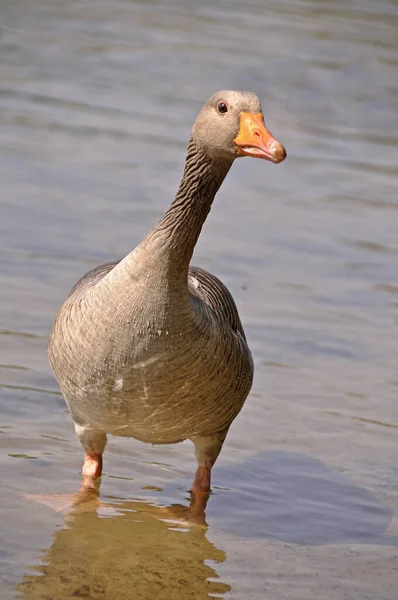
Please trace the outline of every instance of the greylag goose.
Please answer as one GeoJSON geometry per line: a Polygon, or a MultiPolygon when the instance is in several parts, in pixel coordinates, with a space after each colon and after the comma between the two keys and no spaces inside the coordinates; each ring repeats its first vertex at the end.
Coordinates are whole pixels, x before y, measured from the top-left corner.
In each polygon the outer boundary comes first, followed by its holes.
{"type": "Polygon", "coordinates": [[[198,467],[191,489],[194,496],[209,493],[211,469],[219,454],[231,424],[242,408],[251,388],[253,375],[253,361],[233,298],[220,280],[204,270],[189,266],[195,245],[216,194],[236,157],[250,156],[278,163],[286,159],[285,149],[265,127],[259,98],[251,92],[219,91],[208,99],[195,121],[188,144],[185,168],[176,197],[164,215],[138,246],[119,262],[108,263],[91,270],[78,281],[58,312],[49,338],[49,359],[74,423],[76,434],[85,452],[83,468],[83,487],[89,488],[101,474],[103,454],[108,434],[133,438],[154,444],[168,444],[190,439],[194,445],[198,467]]]}

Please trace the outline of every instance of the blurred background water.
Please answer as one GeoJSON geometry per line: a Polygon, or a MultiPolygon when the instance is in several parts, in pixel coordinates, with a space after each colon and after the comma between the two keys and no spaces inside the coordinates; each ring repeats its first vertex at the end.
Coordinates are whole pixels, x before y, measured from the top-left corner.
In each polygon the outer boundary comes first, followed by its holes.
{"type": "Polygon", "coordinates": [[[203,598],[396,600],[398,585],[398,470],[397,466],[398,148],[398,2],[394,0],[291,0],[115,1],[2,0],[0,4],[0,166],[2,189],[0,200],[0,552],[1,599],[128,598],[141,599],[203,598]],[[126,255],[155,223],[174,196],[181,175],[190,127],[201,105],[212,92],[222,88],[250,89],[260,96],[267,125],[288,150],[288,160],[279,167],[247,159],[234,165],[218,196],[197,247],[194,263],[212,271],[228,285],[238,304],[256,363],[255,385],[244,409],[233,425],[213,475],[214,491],[207,506],[207,527],[187,527],[164,520],[164,506],[183,513],[195,463],[191,443],[157,448],[131,440],[111,439],[106,453],[100,509],[64,516],[26,498],[26,494],[66,494],[78,490],[82,453],[46,358],[47,335],[58,306],[77,279],[94,265],[126,255]]]}

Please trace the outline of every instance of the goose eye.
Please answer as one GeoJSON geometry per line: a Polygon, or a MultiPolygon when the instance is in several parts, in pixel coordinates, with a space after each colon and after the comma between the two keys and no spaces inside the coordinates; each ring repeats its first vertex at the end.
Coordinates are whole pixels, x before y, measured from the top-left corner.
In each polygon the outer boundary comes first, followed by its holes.
{"type": "Polygon", "coordinates": [[[226,103],[222,101],[218,103],[217,108],[217,109],[220,114],[225,114],[227,111],[228,113],[228,107],[226,103]]]}

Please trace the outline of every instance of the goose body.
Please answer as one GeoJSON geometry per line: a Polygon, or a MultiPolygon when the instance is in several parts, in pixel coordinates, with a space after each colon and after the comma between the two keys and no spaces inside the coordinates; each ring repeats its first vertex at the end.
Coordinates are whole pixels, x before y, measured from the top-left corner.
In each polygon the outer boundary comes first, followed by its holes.
{"type": "Polygon", "coordinates": [[[242,408],[252,385],[253,362],[233,298],[221,281],[206,271],[189,265],[193,250],[215,195],[236,157],[249,154],[279,163],[285,156],[284,149],[265,128],[258,98],[250,92],[218,92],[207,101],[194,125],[188,147],[185,171],[176,197],[165,215],[137,247],[121,261],[100,266],[86,274],[74,287],[56,317],[49,340],[49,359],[75,425],[76,434],[86,453],[83,469],[83,481],[90,486],[90,480],[100,475],[107,434],[130,437],[155,444],[174,443],[190,438],[195,445],[198,469],[192,489],[196,494],[210,490],[210,470],[216,459],[232,422],[242,408]]]}
{"type": "Polygon", "coordinates": [[[188,293],[184,302],[169,296],[167,289],[156,290],[155,311],[145,285],[133,298],[127,314],[125,302],[121,303],[119,295],[108,296],[96,306],[85,305],[85,295],[118,264],[110,263],[90,271],[74,288],[54,326],[52,337],[70,339],[73,345],[74,354],[69,357],[67,374],[57,368],[61,364],[65,346],[57,344],[51,359],[57,377],[63,380],[62,388],[67,404],[75,423],[92,427],[115,436],[132,437],[151,444],[176,443],[186,439],[225,431],[243,405],[252,383],[253,364],[232,296],[218,279],[201,269],[190,268],[188,278],[188,293]],[[94,322],[103,323],[108,314],[111,318],[106,339],[98,343],[98,327],[91,327],[94,322]],[[141,306],[141,297],[146,297],[148,310],[141,306]]]}

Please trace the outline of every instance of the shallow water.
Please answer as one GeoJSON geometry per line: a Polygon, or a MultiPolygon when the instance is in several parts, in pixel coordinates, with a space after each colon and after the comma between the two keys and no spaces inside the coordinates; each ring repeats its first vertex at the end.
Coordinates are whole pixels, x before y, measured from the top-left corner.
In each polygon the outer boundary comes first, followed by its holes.
{"type": "Polygon", "coordinates": [[[0,560],[1,599],[204,598],[326,600],[397,599],[398,582],[397,354],[398,260],[398,131],[398,2],[303,0],[170,2],[4,0],[0,18],[0,164],[2,187],[0,202],[0,464],[1,475],[0,560]],[[235,164],[219,194],[199,241],[194,262],[221,277],[235,296],[255,359],[256,375],[252,394],[233,426],[214,471],[214,490],[207,506],[207,525],[184,526],[189,485],[195,466],[191,444],[152,448],[132,440],[111,439],[106,454],[100,506],[91,501],[80,513],[62,515],[25,497],[30,494],[69,494],[78,490],[82,454],[46,358],[47,335],[57,308],[78,277],[94,265],[126,254],[154,224],[172,199],[180,178],[189,129],[204,99],[219,88],[251,89],[260,95],[267,124],[288,150],[288,160],[278,166],[248,159],[235,164]]]}

